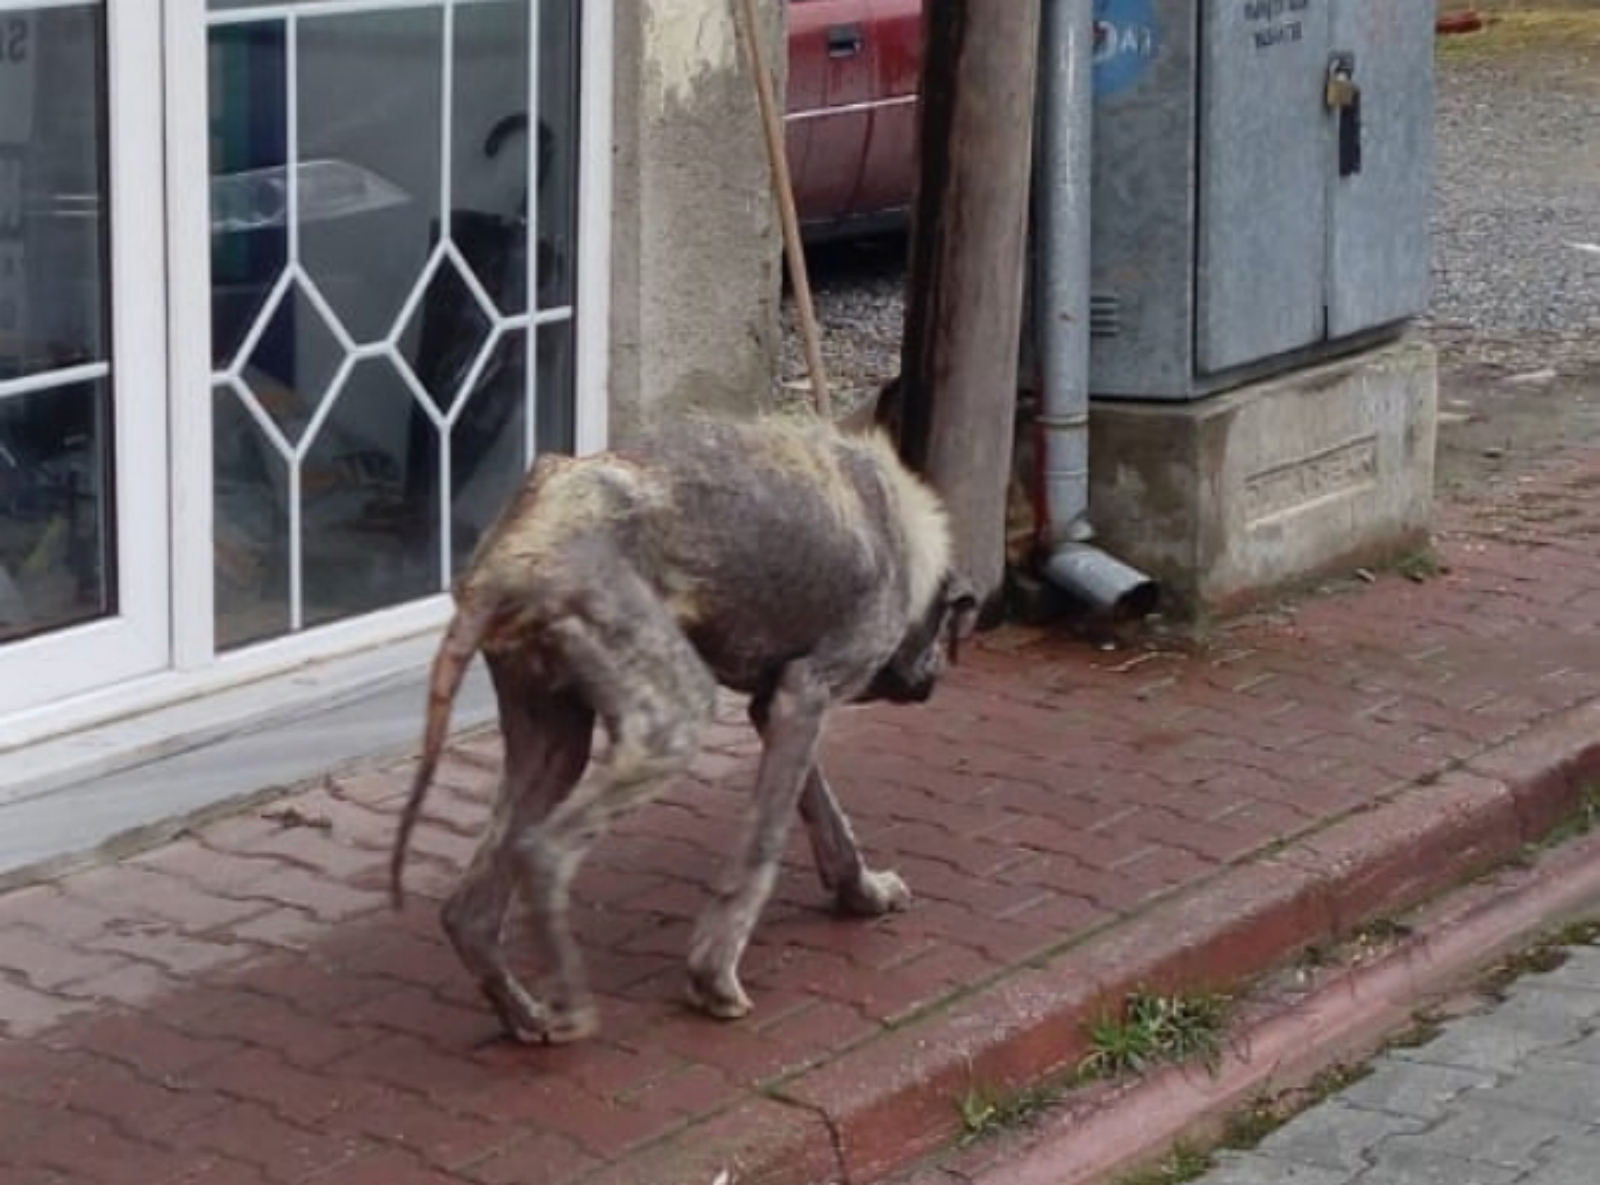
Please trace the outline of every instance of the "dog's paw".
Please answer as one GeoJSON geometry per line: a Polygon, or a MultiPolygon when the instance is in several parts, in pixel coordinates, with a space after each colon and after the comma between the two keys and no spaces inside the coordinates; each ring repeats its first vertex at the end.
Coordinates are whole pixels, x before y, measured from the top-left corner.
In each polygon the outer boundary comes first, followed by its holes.
{"type": "Polygon", "coordinates": [[[544,1042],[551,1045],[564,1045],[587,1039],[597,1034],[600,1028],[599,1013],[594,1005],[586,1003],[568,1008],[549,1010],[541,1036],[544,1042]]]}
{"type": "Polygon", "coordinates": [[[719,976],[713,973],[698,973],[691,970],[687,986],[687,996],[691,1005],[698,1010],[717,1019],[736,1020],[749,1015],[754,1006],[735,975],[719,976]]]}
{"type": "Polygon", "coordinates": [[[912,900],[911,890],[897,873],[887,870],[877,871],[863,870],[857,883],[841,888],[838,895],[838,905],[841,912],[861,916],[876,916],[906,909],[912,900]]]}
{"type": "Polygon", "coordinates": [[[548,1010],[513,977],[507,975],[487,977],[479,986],[499,1019],[506,1038],[523,1043],[534,1044],[542,1042],[550,1021],[548,1010]]]}

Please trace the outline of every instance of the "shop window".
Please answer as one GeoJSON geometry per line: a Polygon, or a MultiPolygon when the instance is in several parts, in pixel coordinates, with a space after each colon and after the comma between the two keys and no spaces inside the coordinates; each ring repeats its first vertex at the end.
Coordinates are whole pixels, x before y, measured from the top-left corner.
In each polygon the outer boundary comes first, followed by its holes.
{"type": "Polygon", "coordinates": [[[224,649],[422,597],[444,588],[537,452],[572,448],[579,0],[441,0],[384,7],[367,0],[264,4],[211,0],[209,38],[213,395],[217,642],[224,649]]]}

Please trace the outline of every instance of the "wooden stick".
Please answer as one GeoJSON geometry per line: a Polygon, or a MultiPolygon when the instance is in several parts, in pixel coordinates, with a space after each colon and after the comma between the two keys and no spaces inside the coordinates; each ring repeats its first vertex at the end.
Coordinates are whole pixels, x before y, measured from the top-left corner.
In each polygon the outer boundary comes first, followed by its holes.
{"type": "Polygon", "coordinates": [[[772,77],[762,50],[760,31],[754,0],[738,0],[740,26],[755,82],[774,193],[779,209],[785,252],[795,298],[800,332],[812,385],[815,410],[824,419],[832,419],[831,400],[821,352],[820,339],[800,236],[799,223],[786,155],[783,128],[774,93],[772,77]]]}

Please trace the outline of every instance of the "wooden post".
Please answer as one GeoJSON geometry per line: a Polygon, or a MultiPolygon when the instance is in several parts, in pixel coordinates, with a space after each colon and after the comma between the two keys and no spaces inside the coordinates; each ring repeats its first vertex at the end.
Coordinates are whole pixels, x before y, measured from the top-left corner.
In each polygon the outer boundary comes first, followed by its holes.
{"type": "Polygon", "coordinates": [[[952,518],[956,563],[991,610],[1003,584],[1006,494],[1011,468],[1026,251],[1041,0],[927,0],[919,123],[920,181],[912,228],[900,381],[883,392],[878,418],[894,431],[906,461],[925,475],[946,501],[952,518]]]}

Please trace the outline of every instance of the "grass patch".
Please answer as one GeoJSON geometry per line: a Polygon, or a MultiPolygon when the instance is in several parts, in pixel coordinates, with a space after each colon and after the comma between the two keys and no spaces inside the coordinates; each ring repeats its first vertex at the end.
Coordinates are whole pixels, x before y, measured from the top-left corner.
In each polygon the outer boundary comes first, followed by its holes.
{"type": "Polygon", "coordinates": [[[1119,1185],[1178,1185],[1196,1179],[1214,1167],[1214,1159],[1209,1153],[1185,1143],[1180,1142],[1174,1146],[1162,1160],[1144,1169],[1135,1172],[1120,1179],[1119,1185]]]}
{"type": "Polygon", "coordinates": [[[1492,1000],[1504,1001],[1512,985],[1525,976],[1553,972],[1569,960],[1572,947],[1600,943],[1600,919],[1573,923],[1550,934],[1492,967],[1478,983],[1478,992],[1492,1000]]]}
{"type": "Polygon", "coordinates": [[[1227,1014],[1227,998],[1219,995],[1160,995],[1136,991],[1128,995],[1118,1016],[1103,1016],[1089,1025],[1090,1050],[1073,1073],[1059,1080],[1009,1092],[974,1083],[956,1102],[963,1129],[957,1144],[964,1148],[997,1132],[1026,1124],[1072,1089],[1092,1081],[1145,1072],[1157,1065],[1198,1062],[1213,1071],[1220,1058],[1227,1014]]]}
{"type": "Polygon", "coordinates": [[[1103,1015],[1089,1025],[1090,1050],[1080,1064],[1079,1071],[1084,1078],[1110,1078],[1129,1073],[1142,1073],[1158,1064],[1197,1061],[1212,1071],[1219,1061],[1227,1011],[1227,998],[1219,995],[1161,995],[1138,991],[1128,994],[1118,1015],[1103,1015]]]}
{"type": "Polygon", "coordinates": [[[1413,1012],[1411,1025],[1386,1041],[1385,1047],[1391,1049],[1414,1049],[1426,1045],[1438,1037],[1443,1028],[1443,1018],[1435,1012],[1426,1010],[1413,1012]]]}
{"type": "Polygon", "coordinates": [[[998,1092],[981,1085],[973,1085],[957,1102],[962,1122],[962,1133],[958,1141],[958,1146],[965,1147],[1001,1130],[1017,1127],[1033,1119],[1060,1096],[1061,1087],[1048,1085],[1011,1092],[998,1092]]]}
{"type": "Polygon", "coordinates": [[[1403,578],[1416,583],[1423,583],[1448,572],[1448,568],[1432,548],[1423,548],[1401,556],[1391,564],[1392,571],[1403,578]]]}

